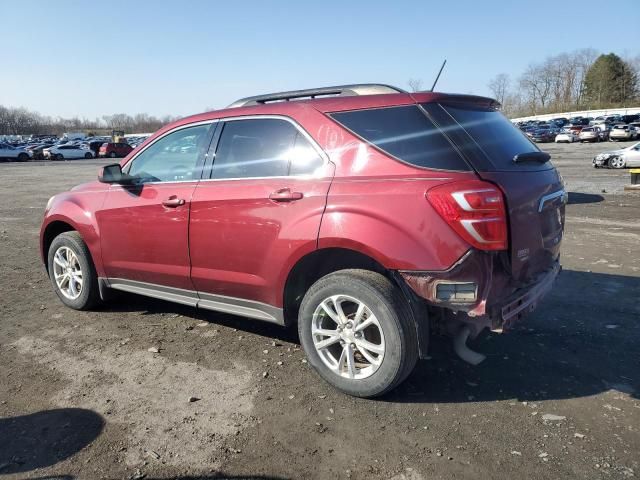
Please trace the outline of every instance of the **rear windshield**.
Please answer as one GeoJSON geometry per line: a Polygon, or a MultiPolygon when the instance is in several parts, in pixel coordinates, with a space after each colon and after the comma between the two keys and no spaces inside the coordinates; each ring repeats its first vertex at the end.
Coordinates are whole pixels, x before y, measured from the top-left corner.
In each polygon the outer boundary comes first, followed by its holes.
{"type": "MultiPolygon", "coordinates": [[[[457,104],[442,104],[438,106],[445,110],[454,121],[451,125],[447,124],[445,130],[449,134],[453,134],[456,129],[463,129],[484,154],[489,163],[484,165],[474,165],[479,170],[535,170],[551,168],[550,162],[541,163],[531,162],[513,162],[514,157],[519,154],[539,151],[536,145],[532,142],[499,111],[473,106],[468,106],[457,104]]],[[[425,104],[424,107],[427,112],[432,112],[438,107],[433,104],[425,104]]],[[[458,139],[464,137],[457,134],[458,139]]]]}
{"type": "Polygon", "coordinates": [[[417,105],[360,110],[334,113],[330,116],[345,127],[360,137],[386,153],[404,162],[420,167],[438,169],[467,171],[471,169],[445,135],[440,131],[417,105]]]}

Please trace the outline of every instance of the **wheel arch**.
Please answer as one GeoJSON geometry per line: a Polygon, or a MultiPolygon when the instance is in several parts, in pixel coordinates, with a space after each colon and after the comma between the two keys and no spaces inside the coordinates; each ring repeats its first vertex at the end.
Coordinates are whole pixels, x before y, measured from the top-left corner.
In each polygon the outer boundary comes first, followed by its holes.
{"type": "Polygon", "coordinates": [[[48,252],[51,244],[56,237],[61,234],[70,231],[77,231],[77,229],[69,222],[62,220],[54,220],[47,224],[42,233],[41,246],[41,256],[45,265],[45,269],[48,271],[48,260],[47,262],[48,252]]]}
{"type": "Polygon", "coordinates": [[[290,270],[284,285],[283,300],[284,315],[286,324],[295,324],[297,320],[298,310],[304,295],[312,284],[325,275],[340,270],[354,268],[374,271],[382,274],[388,278],[392,278],[391,274],[386,268],[373,258],[360,252],[346,248],[330,247],[315,250],[301,257],[290,270]]]}
{"type": "Polygon", "coordinates": [[[397,287],[407,303],[415,326],[420,358],[427,358],[429,339],[429,318],[426,302],[417,296],[407,285],[397,271],[391,270],[385,267],[374,258],[355,250],[337,247],[330,247],[313,251],[299,259],[290,271],[285,283],[283,295],[283,309],[285,325],[293,325],[297,323],[299,308],[305,294],[311,285],[324,276],[339,270],[352,269],[361,269],[379,273],[387,278],[397,287]]]}

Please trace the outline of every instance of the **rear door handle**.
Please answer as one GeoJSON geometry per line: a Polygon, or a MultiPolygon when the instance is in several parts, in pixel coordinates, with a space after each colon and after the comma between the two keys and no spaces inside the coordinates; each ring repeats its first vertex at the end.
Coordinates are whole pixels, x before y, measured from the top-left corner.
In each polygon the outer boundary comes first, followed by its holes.
{"type": "Polygon", "coordinates": [[[277,202],[287,202],[292,201],[299,200],[303,198],[303,193],[299,192],[292,192],[289,188],[285,188],[272,192],[269,196],[270,199],[277,202]]]}
{"type": "Polygon", "coordinates": [[[171,208],[175,208],[181,206],[185,204],[185,200],[177,197],[176,195],[173,195],[168,198],[162,201],[163,206],[171,208]]]}

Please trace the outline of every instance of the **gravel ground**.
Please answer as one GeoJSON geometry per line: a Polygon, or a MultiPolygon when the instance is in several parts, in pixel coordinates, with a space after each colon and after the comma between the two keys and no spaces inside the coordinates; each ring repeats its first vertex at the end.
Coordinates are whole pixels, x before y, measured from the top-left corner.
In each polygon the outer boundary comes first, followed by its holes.
{"type": "Polygon", "coordinates": [[[622,193],[629,172],[591,168],[593,154],[622,146],[611,144],[547,146],[571,191],[563,253],[564,270],[553,292],[536,312],[511,333],[483,335],[472,345],[489,359],[474,368],[453,357],[449,341],[433,338],[431,358],[421,362],[403,386],[380,400],[360,400],[341,395],[322,382],[305,363],[295,333],[275,326],[130,295],[121,295],[118,302],[95,312],[77,312],[63,307],[54,294],[38,257],[37,235],[45,203],[50,195],[95,177],[99,160],[56,163],[0,164],[0,358],[0,478],[128,479],[257,478],[445,479],[456,478],[628,478],[640,476],[640,255],[640,194],[622,193]]]}

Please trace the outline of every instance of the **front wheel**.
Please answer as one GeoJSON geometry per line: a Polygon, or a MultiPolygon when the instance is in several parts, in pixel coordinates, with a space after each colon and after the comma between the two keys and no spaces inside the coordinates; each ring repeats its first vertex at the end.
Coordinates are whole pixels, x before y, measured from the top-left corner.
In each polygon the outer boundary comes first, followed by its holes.
{"type": "Polygon", "coordinates": [[[89,159],[93,158],[93,155],[92,154],[87,152],[88,153],[85,153],[84,157],[85,159],[89,159]]]}
{"type": "Polygon", "coordinates": [[[56,293],[60,299],[66,306],[78,310],[89,310],[99,303],[99,291],[97,274],[88,248],[78,232],[73,231],[63,233],[56,237],[51,244],[48,253],[48,272],[56,293]]]}
{"type": "Polygon", "coordinates": [[[621,169],[625,167],[625,162],[623,158],[619,157],[615,157],[611,159],[610,158],[609,164],[612,168],[617,169],[621,169]]]}
{"type": "Polygon", "coordinates": [[[110,158],[116,158],[117,154],[115,152],[111,152],[109,155],[110,158]]]}
{"type": "Polygon", "coordinates": [[[353,269],[335,272],[325,276],[312,285],[303,298],[299,313],[298,326],[300,340],[311,365],[323,379],[339,390],[350,395],[367,398],[382,395],[399,385],[414,368],[418,355],[418,348],[415,325],[409,308],[401,292],[386,277],[374,272],[353,269]]]}
{"type": "Polygon", "coordinates": [[[29,155],[25,153],[20,153],[17,158],[17,160],[21,162],[25,162],[29,160],[29,155]]]}

